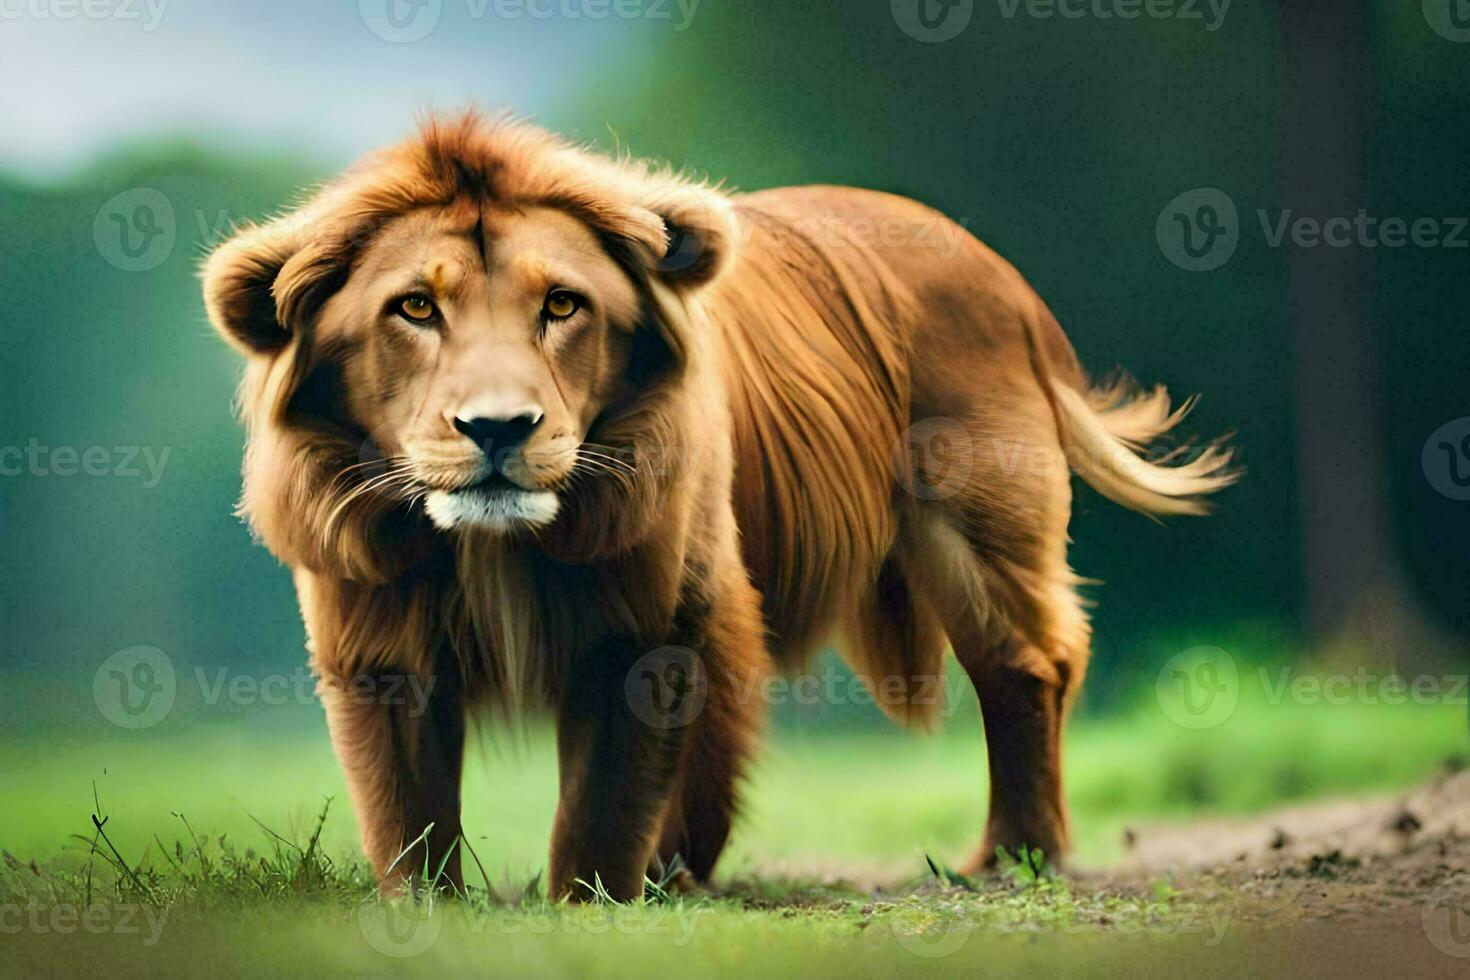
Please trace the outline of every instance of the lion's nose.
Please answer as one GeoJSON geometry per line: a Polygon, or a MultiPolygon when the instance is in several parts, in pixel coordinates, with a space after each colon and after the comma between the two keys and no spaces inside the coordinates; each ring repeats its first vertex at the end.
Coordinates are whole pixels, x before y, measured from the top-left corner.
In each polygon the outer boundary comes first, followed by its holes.
{"type": "Polygon", "coordinates": [[[478,417],[470,419],[454,418],[455,429],[475,442],[486,456],[496,462],[499,453],[521,447],[543,420],[543,413],[537,409],[528,409],[515,415],[503,417],[478,417]]]}

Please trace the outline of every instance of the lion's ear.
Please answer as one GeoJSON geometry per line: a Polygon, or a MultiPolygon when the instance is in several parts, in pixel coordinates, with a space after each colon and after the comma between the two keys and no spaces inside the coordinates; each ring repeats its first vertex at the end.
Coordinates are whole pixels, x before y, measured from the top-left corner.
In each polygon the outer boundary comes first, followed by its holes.
{"type": "Polygon", "coordinates": [[[288,329],[278,321],[273,287],[282,268],[304,243],[285,233],[285,226],[280,221],[244,230],[218,247],[205,262],[202,273],[205,306],[212,324],[226,340],[245,354],[270,354],[281,348],[291,338],[288,329]]]}
{"type": "Polygon", "coordinates": [[[688,290],[700,288],[715,280],[732,263],[739,240],[739,227],[732,203],[722,195],[698,188],[683,186],[669,189],[643,204],[661,220],[666,241],[655,268],[658,275],[675,289],[688,290]]]}
{"type": "Polygon", "coordinates": [[[298,214],[244,230],[217,248],[204,265],[202,276],[205,305],[211,322],[226,340],[245,354],[272,354],[284,347],[305,319],[341,283],[343,249],[321,234],[316,224],[298,214]]]}

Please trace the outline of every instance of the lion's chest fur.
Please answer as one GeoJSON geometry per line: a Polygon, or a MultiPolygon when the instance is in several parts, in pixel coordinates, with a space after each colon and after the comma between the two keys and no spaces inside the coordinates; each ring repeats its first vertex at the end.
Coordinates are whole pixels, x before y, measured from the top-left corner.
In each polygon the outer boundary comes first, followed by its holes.
{"type": "Polygon", "coordinates": [[[451,594],[447,598],[450,638],[465,673],[487,697],[514,707],[536,707],[555,703],[568,672],[578,669],[578,661],[614,641],[646,646],[657,645],[670,635],[685,577],[654,549],[641,548],[600,561],[579,564],[557,560],[532,545],[487,537],[466,536],[459,544],[451,594]]]}

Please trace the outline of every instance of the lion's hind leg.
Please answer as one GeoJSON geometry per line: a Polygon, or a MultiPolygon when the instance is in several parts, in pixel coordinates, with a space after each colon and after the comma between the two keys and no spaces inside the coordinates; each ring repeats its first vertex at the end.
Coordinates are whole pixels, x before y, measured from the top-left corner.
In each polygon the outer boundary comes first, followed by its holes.
{"type": "Polygon", "coordinates": [[[1066,557],[1070,493],[1069,474],[1046,403],[1017,397],[1007,413],[973,414],[938,430],[952,442],[946,461],[939,452],[916,453],[913,473],[902,482],[909,495],[898,509],[897,536],[869,588],[859,598],[846,622],[844,653],[887,715],[902,723],[927,727],[944,699],[945,638],[977,690],[986,739],[990,779],[990,803],[984,841],[967,867],[973,870],[993,864],[997,847],[1038,849],[1055,862],[1067,849],[1067,821],[1062,792],[1061,731],[1088,660],[1089,629],[1066,557]]]}
{"type": "MultiPolygon", "coordinates": [[[[1066,716],[1084,677],[1088,654],[1089,626],[1065,559],[1065,521],[1011,541],[1029,540],[1033,547],[999,550],[976,525],[931,508],[907,523],[903,543],[905,565],[918,590],[933,604],[957,657],[975,687],[980,704],[989,764],[989,808],[983,843],[965,867],[972,872],[994,865],[997,847],[1013,852],[1023,846],[1041,851],[1054,863],[1068,850],[1068,827],[1062,789],[1061,734],[1066,716]]],[[[1039,502],[1032,519],[1043,520],[1048,508],[1039,502]]]]}

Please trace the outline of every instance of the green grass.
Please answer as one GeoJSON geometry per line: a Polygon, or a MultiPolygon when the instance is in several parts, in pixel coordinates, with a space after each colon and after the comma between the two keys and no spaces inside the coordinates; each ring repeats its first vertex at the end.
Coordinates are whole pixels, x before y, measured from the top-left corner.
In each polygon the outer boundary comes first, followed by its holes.
{"type": "MultiPolygon", "coordinates": [[[[1078,721],[1067,732],[1066,767],[1078,860],[1097,864],[1115,858],[1122,827],[1141,821],[1258,810],[1284,801],[1408,786],[1465,747],[1465,707],[1452,705],[1270,705],[1262,692],[1247,685],[1231,718],[1214,728],[1192,731],[1173,724],[1151,700],[1116,718],[1078,721]]],[[[325,797],[335,798],[323,839],[332,854],[352,851],[355,837],[341,777],[319,718],[308,708],[305,718],[264,713],[215,724],[192,722],[135,732],[106,727],[85,739],[54,733],[0,743],[0,770],[9,800],[26,800],[24,808],[10,807],[0,828],[0,847],[48,861],[60,853],[70,833],[88,832],[94,787],[125,851],[137,857],[156,835],[167,841],[184,832],[176,813],[201,830],[252,840],[260,835],[255,819],[288,837],[309,831],[325,797]]],[[[964,711],[933,737],[892,730],[840,735],[776,733],[768,740],[750,781],[748,807],[722,868],[729,875],[776,867],[899,871],[921,867],[926,851],[957,864],[978,841],[986,801],[984,745],[972,715],[964,711]]],[[[483,732],[466,767],[466,828],[491,875],[528,878],[543,866],[556,788],[554,751],[547,732],[483,732]]]]}
{"type": "Polygon", "coordinates": [[[186,826],[188,842],[157,848],[158,861],[132,865],[117,849],[106,830],[111,820],[94,814],[83,864],[68,871],[27,866],[6,853],[0,875],[5,901],[0,907],[0,931],[22,936],[4,964],[27,976],[58,967],[153,974],[177,972],[184,954],[190,971],[258,973],[291,968],[373,973],[407,967],[427,973],[483,972],[488,962],[516,975],[641,974],[678,968],[695,956],[703,974],[742,975],[752,970],[804,976],[815,962],[848,973],[880,975],[929,963],[951,970],[993,955],[995,943],[1015,934],[1057,936],[1120,927],[1164,937],[1186,937],[1198,948],[1213,949],[1225,941],[1229,917],[1173,899],[1163,882],[1148,896],[1078,894],[1035,862],[1013,863],[999,880],[981,885],[929,861],[930,874],[914,887],[882,900],[848,887],[772,881],[737,883],[720,897],[673,897],[651,884],[643,901],[576,906],[547,902],[536,878],[516,896],[473,889],[463,897],[380,900],[360,862],[335,863],[320,846],[325,812],[310,837],[297,843],[267,831],[259,848],[199,836],[186,826]]]}
{"type": "MultiPolygon", "coordinates": [[[[382,905],[356,855],[355,834],[342,782],[320,723],[280,711],[211,724],[188,718],[149,731],[38,735],[0,745],[5,804],[0,833],[0,931],[12,949],[11,967],[135,972],[321,970],[358,973],[489,971],[520,975],[654,972],[699,966],[700,974],[849,972],[867,976],[921,965],[959,973],[999,960],[1018,969],[1036,955],[1034,943],[1057,945],[1045,962],[1090,965],[1116,961],[1092,940],[1129,922],[1156,939],[1159,962],[1185,957],[1216,933],[1207,914],[1180,904],[1165,883],[1149,895],[1078,894],[1063,881],[1013,879],[972,892],[929,871],[960,863],[978,842],[984,811],[983,746],[972,711],[961,712],[941,735],[776,733],[751,778],[748,809],[720,871],[725,895],[589,909],[550,905],[535,893],[517,895],[541,874],[555,799],[555,761],[546,732],[483,732],[467,769],[465,826],[500,898],[440,903],[423,922],[424,909],[382,905]],[[97,930],[48,917],[97,906],[97,930]],[[107,839],[94,830],[94,788],[107,839]],[[154,943],[144,908],[162,917],[154,943]],[[132,907],[136,933],[117,922],[132,907]]],[[[1075,723],[1067,741],[1068,785],[1078,863],[1099,865],[1116,857],[1126,825],[1259,809],[1294,799],[1392,790],[1413,784],[1465,749],[1465,706],[1271,703],[1250,672],[1233,715],[1216,727],[1195,731],[1173,724],[1152,698],[1119,717],[1075,723]]]]}

